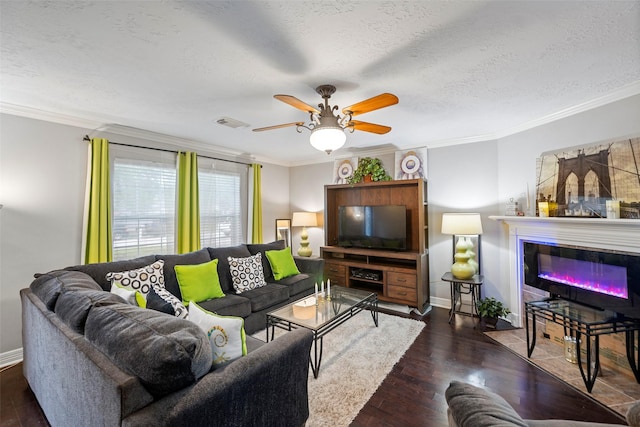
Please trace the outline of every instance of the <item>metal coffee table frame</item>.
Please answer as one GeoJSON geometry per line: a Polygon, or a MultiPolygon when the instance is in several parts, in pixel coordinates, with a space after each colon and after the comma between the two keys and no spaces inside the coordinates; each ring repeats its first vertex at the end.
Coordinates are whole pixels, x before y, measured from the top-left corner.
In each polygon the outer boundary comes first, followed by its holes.
{"type": "Polygon", "coordinates": [[[332,296],[330,300],[320,298],[315,311],[325,310],[330,316],[327,320],[321,319],[317,324],[313,325],[303,320],[298,320],[291,316],[287,316],[281,313],[299,302],[310,298],[310,295],[267,314],[266,321],[266,334],[267,342],[274,339],[275,327],[290,331],[299,327],[310,329],[313,333],[313,348],[314,357],[310,359],[310,364],[315,379],[318,376],[322,359],[323,343],[323,337],[328,333],[361,311],[368,309],[377,328],[378,326],[378,299],[376,293],[335,286],[332,286],[332,296]]]}

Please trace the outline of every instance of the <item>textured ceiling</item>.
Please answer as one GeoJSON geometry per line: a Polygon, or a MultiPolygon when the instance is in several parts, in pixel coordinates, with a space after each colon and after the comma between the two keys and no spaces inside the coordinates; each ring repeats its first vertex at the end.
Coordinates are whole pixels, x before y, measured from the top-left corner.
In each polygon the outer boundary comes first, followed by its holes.
{"type": "Polygon", "coordinates": [[[327,155],[310,147],[307,132],[299,134],[292,128],[254,133],[251,128],[307,120],[306,114],[272,98],[274,94],[290,94],[314,106],[322,100],[313,90],[320,84],[334,84],[338,89],[330,101],[342,107],[384,92],[395,93],[400,104],[357,117],[361,120],[390,126],[394,129],[384,136],[361,132],[349,133],[346,146],[328,158],[342,157],[363,147],[401,147],[432,146],[499,135],[567,109],[616,93],[640,92],[640,1],[411,1],[354,1],[350,2],[306,1],[156,1],[4,1],[0,1],[0,78],[2,105],[21,106],[109,124],[133,127],[223,147],[287,165],[327,160],[327,155]],[[232,129],[215,123],[223,116],[246,122],[250,127],[232,129]]]}

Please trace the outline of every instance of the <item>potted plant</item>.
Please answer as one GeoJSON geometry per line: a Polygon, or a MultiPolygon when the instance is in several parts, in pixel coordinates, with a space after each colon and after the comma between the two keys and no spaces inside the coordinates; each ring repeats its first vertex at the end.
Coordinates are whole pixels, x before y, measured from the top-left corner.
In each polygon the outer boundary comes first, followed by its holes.
{"type": "Polygon", "coordinates": [[[486,326],[489,327],[495,328],[499,317],[507,316],[510,312],[508,308],[504,306],[502,302],[499,301],[492,297],[482,299],[478,300],[477,307],[478,312],[482,320],[484,320],[486,326]]]}
{"type": "Polygon", "coordinates": [[[352,176],[348,178],[348,183],[353,184],[365,181],[390,181],[392,178],[386,172],[379,158],[364,157],[359,160],[358,165],[352,176]]]}

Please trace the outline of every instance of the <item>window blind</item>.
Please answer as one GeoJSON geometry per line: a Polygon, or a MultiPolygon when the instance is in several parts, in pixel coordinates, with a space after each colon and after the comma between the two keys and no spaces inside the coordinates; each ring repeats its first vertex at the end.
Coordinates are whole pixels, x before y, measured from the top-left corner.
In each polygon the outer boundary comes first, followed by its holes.
{"type": "Polygon", "coordinates": [[[113,259],[118,260],[153,254],[164,254],[175,253],[175,209],[176,167],[175,162],[165,162],[116,157],[113,161],[112,185],[113,205],[113,259]]]}
{"type": "Polygon", "coordinates": [[[201,247],[221,247],[237,245],[245,241],[243,237],[243,226],[246,216],[243,212],[242,194],[247,194],[242,191],[244,174],[237,172],[215,170],[208,168],[199,168],[200,216],[201,247]]]}

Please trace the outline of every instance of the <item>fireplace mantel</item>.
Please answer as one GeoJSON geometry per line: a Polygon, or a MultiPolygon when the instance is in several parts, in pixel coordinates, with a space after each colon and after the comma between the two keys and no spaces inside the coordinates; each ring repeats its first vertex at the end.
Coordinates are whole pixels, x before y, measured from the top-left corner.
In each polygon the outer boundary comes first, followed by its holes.
{"type": "Polygon", "coordinates": [[[522,315],[524,311],[522,301],[522,286],[524,282],[524,277],[522,269],[523,249],[523,241],[556,244],[561,244],[591,249],[597,249],[635,253],[640,253],[640,220],[632,219],[575,218],[557,217],[489,216],[490,219],[502,222],[508,227],[510,306],[512,312],[511,321],[514,326],[522,326],[522,315]]]}

